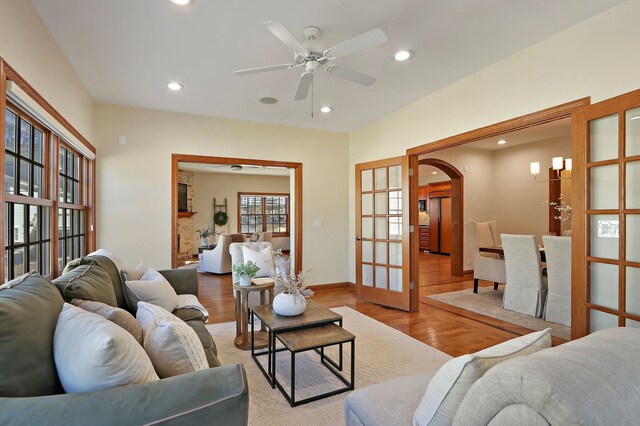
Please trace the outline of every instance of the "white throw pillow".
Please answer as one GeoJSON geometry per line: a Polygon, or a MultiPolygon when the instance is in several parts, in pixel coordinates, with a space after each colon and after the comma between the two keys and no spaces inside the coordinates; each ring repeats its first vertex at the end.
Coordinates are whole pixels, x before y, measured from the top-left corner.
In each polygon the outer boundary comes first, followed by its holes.
{"type": "Polygon", "coordinates": [[[155,270],[141,263],[136,270],[126,270],[125,289],[126,296],[131,310],[134,310],[140,301],[146,302],[160,306],[172,313],[178,305],[178,297],[174,289],[162,274],[155,270]],[[144,271],[140,276],[140,271],[144,271]]]}
{"type": "Polygon", "coordinates": [[[499,363],[515,357],[529,355],[538,351],[551,347],[551,339],[550,328],[519,337],[502,343],[470,355],[464,355],[450,360],[439,369],[432,379],[419,406],[414,414],[413,422],[414,426],[430,426],[451,425],[459,406],[471,386],[491,368],[499,363]]]}
{"type": "Polygon", "coordinates": [[[65,303],[58,319],[53,339],[55,365],[62,385],[66,393],[87,392],[131,384],[151,382],[159,379],[148,356],[140,345],[130,333],[99,315],[88,312],[78,307],[65,303]]]}
{"type": "Polygon", "coordinates": [[[165,378],[209,368],[203,346],[195,331],[183,321],[161,307],[149,303],[139,302],[136,318],[143,330],[144,338],[144,348],[149,356],[159,376],[165,378]]]}
{"type": "Polygon", "coordinates": [[[242,249],[244,262],[252,261],[254,263],[259,267],[259,270],[255,276],[258,277],[267,277],[271,276],[272,264],[272,251],[271,247],[267,247],[260,251],[255,250],[245,246],[243,246],[242,249]]]}
{"type": "Polygon", "coordinates": [[[101,248],[89,254],[88,256],[103,256],[109,258],[115,265],[118,270],[118,271],[122,271],[124,269],[124,265],[121,259],[115,254],[109,250],[107,249],[101,248]]]}

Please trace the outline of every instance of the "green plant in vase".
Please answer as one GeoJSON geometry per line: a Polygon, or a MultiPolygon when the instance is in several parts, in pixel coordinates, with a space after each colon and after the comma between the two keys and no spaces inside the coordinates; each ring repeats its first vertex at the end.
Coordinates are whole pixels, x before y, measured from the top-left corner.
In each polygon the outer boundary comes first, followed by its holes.
{"type": "Polygon", "coordinates": [[[208,237],[214,234],[214,231],[210,228],[203,228],[195,231],[201,241],[201,247],[207,247],[208,245],[208,237]]]}
{"type": "Polygon", "coordinates": [[[238,278],[241,286],[247,286],[251,285],[251,278],[255,276],[260,269],[253,261],[248,261],[243,263],[239,263],[232,265],[232,271],[238,278]]]}

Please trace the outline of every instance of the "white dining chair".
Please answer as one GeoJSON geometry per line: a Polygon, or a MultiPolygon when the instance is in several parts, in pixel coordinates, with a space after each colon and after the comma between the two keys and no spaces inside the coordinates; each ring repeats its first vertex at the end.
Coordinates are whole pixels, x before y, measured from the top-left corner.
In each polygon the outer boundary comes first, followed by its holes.
{"type": "Polygon", "coordinates": [[[484,280],[494,282],[494,289],[497,289],[499,283],[506,283],[505,260],[498,258],[482,256],[479,250],[477,230],[477,224],[471,220],[465,224],[465,238],[469,252],[472,258],[474,271],[474,293],[478,293],[478,280],[484,280]]]}
{"type": "Polygon", "coordinates": [[[570,326],[571,324],[571,237],[559,236],[543,236],[542,238],[545,251],[547,267],[548,291],[545,306],[545,320],[570,326]]]}
{"type": "Polygon", "coordinates": [[[519,235],[501,234],[503,248],[506,267],[506,284],[503,300],[503,308],[541,318],[544,312],[544,305],[547,292],[547,279],[543,276],[540,257],[540,252],[533,235],[519,235]]]}

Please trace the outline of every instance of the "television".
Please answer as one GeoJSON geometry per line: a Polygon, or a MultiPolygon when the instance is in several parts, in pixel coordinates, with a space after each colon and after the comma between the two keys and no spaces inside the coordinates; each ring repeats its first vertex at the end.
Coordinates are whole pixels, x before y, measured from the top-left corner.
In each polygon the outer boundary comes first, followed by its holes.
{"type": "Polygon", "coordinates": [[[178,186],[178,212],[187,212],[187,186],[188,185],[179,183],[178,186]]]}

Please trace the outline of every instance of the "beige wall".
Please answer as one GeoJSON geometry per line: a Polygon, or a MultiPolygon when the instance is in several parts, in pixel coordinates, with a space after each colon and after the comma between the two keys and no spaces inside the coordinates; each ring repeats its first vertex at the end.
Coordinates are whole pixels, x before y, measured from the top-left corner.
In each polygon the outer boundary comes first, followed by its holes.
{"type": "Polygon", "coordinates": [[[30,1],[26,0],[0,0],[0,55],[84,136],[93,144],[93,119],[94,103],[84,86],[30,1]]]}
{"type": "Polygon", "coordinates": [[[629,0],[619,6],[594,17],[542,42],[488,67],[437,92],[361,128],[351,131],[349,135],[349,249],[350,279],[355,281],[354,238],[354,164],[401,155],[409,148],[573,100],[588,96],[595,102],[640,88],[640,55],[636,54],[640,37],[640,25],[636,22],[640,12],[640,0],[629,0]]]}
{"type": "Polygon", "coordinates": [[[96,108],[96,142],[99,153],[98,170],[98,245],[111,249],[120,254],[126,264],[135,264],[141,260],[161,268],[170,267],[171,251],[171,154],[175,153],[299,162],[303,163],[303,267],[311,269],[308,282],[315,284],[342,282],[347,280],[347,249],[348,245],[347,198],[347,134],[174,113],[98,104],[96,108]],[[321,219],[324,227],[318,229],[313,228],[313,219],[321,219]],[[117,144],[118,135],[126,136],[127,144],[123,146],[117,144]]]}
{"type": "MultiPolygon", "coordinates": [[[[234,233],[239,232],[237,224],[238,207],[237,194],[241,192],[281,193],[289,193],[289,176],[267,176],[224,173],[205,173],[195,172],[194,177],[194,188],[193,211],[198,212],[193,217],[194,229],[213,228],[213,200],[215,196],[217,204],[223,204],[226,197],[227,203],[227,211],[229,218],[226,226],[217,229],[218,232],[227,233],[234,233]]],[[[285,238],[273,238],[272,242],[274,249],[289,250],[289,237],[285,238]]],[[[198,236],[193,235],[195,252],[197,254],[197,248],[200,244],[198,236]]]]}

